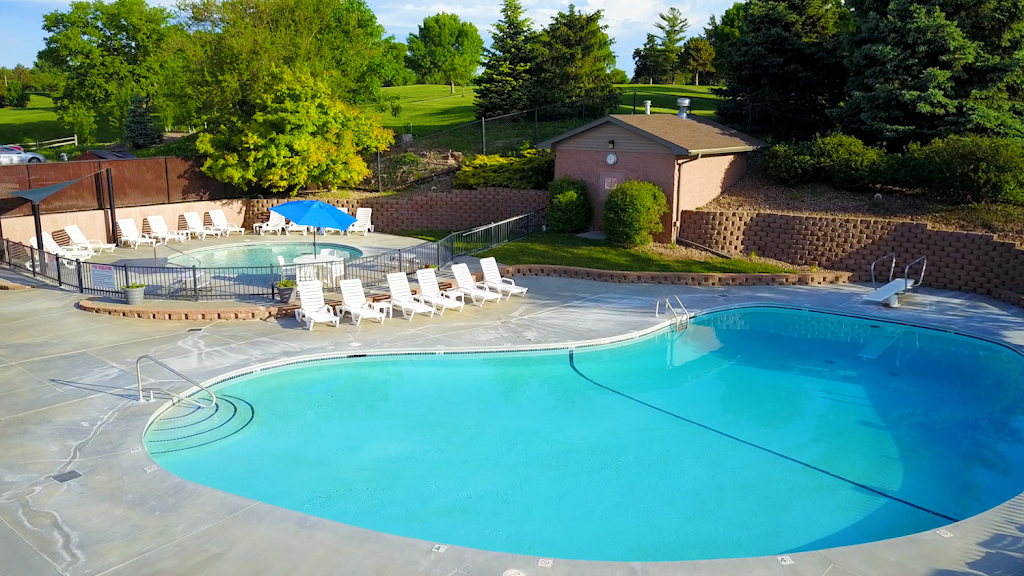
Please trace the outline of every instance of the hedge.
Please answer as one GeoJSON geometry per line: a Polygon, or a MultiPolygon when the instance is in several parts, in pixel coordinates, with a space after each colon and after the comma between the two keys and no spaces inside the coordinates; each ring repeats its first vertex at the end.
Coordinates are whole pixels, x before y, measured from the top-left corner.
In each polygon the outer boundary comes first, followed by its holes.
{"type": "Polygon", "coordinates": [[[547,219],[553,231],[565,233],[578,233],[588,229],[592,213],[592,208],[586,182],[566,177],[553,180],[549,186],[549,204],[547,212],[547,219]]]}
{"type": "Polygon", "coordinates": [[[650,244],[653,240],[652,234],[662,232],[661,216],[668,211],[667,201],[661,188],[652,183],[629,179],[610,191],[604,205],[604,230],[610,243],[624,247],[632,247],[650,244]]]}

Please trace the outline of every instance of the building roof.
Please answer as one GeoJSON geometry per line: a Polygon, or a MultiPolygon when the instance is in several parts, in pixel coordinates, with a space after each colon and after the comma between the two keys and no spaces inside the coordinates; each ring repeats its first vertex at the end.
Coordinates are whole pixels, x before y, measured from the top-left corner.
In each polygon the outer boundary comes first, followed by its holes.
{"type": "Polygon", "coordinates": [[[766,146],[764,142],[716,122],[698,116],[690,115],[686,120],[670,114],[630,114],[628,115],[610,115],[540,143],[536,147],[550,149],[559,142],[606,123],[613,123],[666,146],[678,156],[691,156],[701,154],[719,154],[747,152],[766,146]]]}
{"type": "Polygon", "coordinates": [[[89,150],[74,159],[77,160],[84,160],[93,159],[106,160],[129,159],[135,158],[131,153],[121,150],[89,150]]]}

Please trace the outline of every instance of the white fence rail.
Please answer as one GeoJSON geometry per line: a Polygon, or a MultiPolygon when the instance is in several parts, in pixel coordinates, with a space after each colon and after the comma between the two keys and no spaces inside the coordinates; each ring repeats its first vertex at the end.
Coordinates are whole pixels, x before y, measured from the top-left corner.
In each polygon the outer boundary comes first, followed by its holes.
{"type": "Polygon", "coordinates": [[[77,134],[71,137],[50,140],[42,141],[35,141],[17,144],[13,146],[18,146],[27,151],[62,147],[67,146],[73,146],[77,147],[79,145],[77,134]]]}

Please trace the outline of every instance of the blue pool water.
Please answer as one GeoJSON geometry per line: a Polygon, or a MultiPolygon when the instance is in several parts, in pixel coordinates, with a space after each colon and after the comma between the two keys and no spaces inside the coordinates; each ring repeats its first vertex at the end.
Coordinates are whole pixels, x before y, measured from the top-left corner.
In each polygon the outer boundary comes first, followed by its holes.
{"type": "MultiPolygon", "coordinates": [[[[278,266],[277,256],[282,256],[289,265],[295,257],[314,253],[313,242],[282,242],[227,245],[193,250],[168,258],[168,264],[179,266],[220,267],[278,266]]],[[[326,248],[337,249],[343,254],[348,253],[348,258],[359,258],[362,254],[361,250],[348,246],[318,241],[316,245],[316,251],[326,248]]]]}
{"type": "Polygon", "coordinates": [[[235,379],[219,389],[223,397],[217,414],[176,407],[154,422],[146,435],[146,447],[161,466],[186,479],[268,503],[365,528],[434,542],[537,556],[593,560],[660,561],[767,555],[861,543],[933,529],[987,510],[1024,491],[1024,358],[1003,346],[946,333],[826,314],[767,308],[750,308],[700,316],[681,334],[669,332],[613,346],[533,353],[423,355],[320,361],[264,371],[235,379]]]}

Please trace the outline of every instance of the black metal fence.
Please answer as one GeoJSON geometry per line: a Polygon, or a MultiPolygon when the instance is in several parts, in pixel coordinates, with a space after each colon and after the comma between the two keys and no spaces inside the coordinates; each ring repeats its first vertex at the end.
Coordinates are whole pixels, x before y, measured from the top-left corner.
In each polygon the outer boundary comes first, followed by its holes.
{"type": "Polygon", "coordinates": [[[385,286],[387,274],[395,272],[410,274],[423,267],[444,267],[458,257],[474,253],[524,237],[540,230],[544,223],[542,213],[535,212],[488,225],[453,233],[436,242],[428,242],[406,248],[341,261],[310,264],[277,266],[208,267],[145,266],[95,263],[63,255],[49,253],[4,238],[1,247],[0,262],[15,270],[51,281],[60,287],[75,290],[84,294],[117,297],[123,296],[123,287],[138,284],[145,285],[145,298],[167,300],[238,300],[276,297],[276,283],[283,279],[302,280],[315,277],[323,282],[325,292],[338,292],[338,280],[359,278],[366,287],[385,286]]]}

